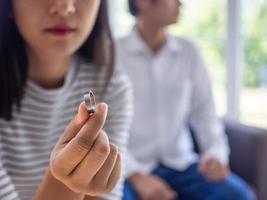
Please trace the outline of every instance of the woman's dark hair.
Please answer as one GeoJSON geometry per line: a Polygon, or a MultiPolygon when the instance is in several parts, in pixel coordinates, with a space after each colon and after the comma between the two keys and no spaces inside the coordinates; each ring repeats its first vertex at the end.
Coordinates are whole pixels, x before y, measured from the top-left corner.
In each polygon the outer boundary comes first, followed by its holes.
{"type": "MultiPolygon", "coordinates": [[[[20,34],[14,20],[10,15],[12,12],[12,0],[0,0],[0,118],[4,118],[6,120],[11,120],[13,107],[20,108],[20,103],[24,93],[24,89],[28,76],[28,60],[26,52],[25,43],[20,34]]],[[[114,70],[114,43],[108,21],[108,11],[107,0],[101,0],[101,4],[99,10],[95,25],[91,34],[83,45],[77,52],[78,56],[82,58],[86,62],[94,64],[98,69],[103,66],[107,66],[108,74],[106,83],[106,87],[114,70]]]]}

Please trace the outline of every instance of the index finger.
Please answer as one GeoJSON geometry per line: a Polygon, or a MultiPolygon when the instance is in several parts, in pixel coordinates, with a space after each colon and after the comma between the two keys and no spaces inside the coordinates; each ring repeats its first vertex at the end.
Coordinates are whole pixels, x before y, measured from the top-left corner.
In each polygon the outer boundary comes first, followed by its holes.
{"type": "Polygon", "coordinates": [[[78,113],[76,115],[68,125],[65,130],[63,135],[62,135],[60,139],[59,144],[65,144],[67,143],[75,137],[84,125],[88,120],[90,118],[90,114],[87,112],[85,103],[83,102],[82,102],[79,107],[78,113]]]}
{"type": "Polygon", "coordinates": [[[95,112],[88,120],[81,129],[76,136],[76,138],[75,136],[71,142],[70,140],[70,144],[72,143],[81,145],[86,149],[90,150],[91,147],[100,131],[103,129],[106,120],[108,109],[108,108],[107,104],[103,103],[101,103],[97,105],[95,112]]]}
{"type": "Polygon", "coordinates": [[[70,141],[66,145],[62,150],[58,156],[59,156],[60,160],[64,160],[70,164],[70,166],[75,166],[79,164],[80,162],[86,155],[90,150],[96,139],[98,135],[101,131],[104,125],[106,119],[107,113],[107,105],[104,103],[100,103],[102,104],[98,104],[95,112],[92,117],[90,117],[83,127],[80,130],[76,136],[70,141]]]}

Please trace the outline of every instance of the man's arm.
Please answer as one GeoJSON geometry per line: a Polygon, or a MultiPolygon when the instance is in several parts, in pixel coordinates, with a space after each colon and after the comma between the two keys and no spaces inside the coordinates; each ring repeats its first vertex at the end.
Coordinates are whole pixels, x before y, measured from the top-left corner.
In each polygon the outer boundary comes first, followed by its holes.
{"type": "Polygon", "coordinates": [[[192,102],[190,117],[189,115],[190,124],[196,134],[196,139],[199,144],[200,148],[202,154],[206,156],[211,156],[217,159],[221,162],[227,165],[229,161],[229,149],[228,140],[226,135],[224,131],[224,128],[221,122],[216,115],[213,98],[211,83],[204,65],[204,63],[199,53],[196,48],[192,47],[192,73],[193,90],[192,91],[192,102]]]}
{"type": "Polygon", "coordinates": [[[223,125],[217,117],[214,106],[211,84],[203,62],[196,48],[192,48],[193,61],[191,66],[192,72],[192,81],[193,85],[192,96],[192,103],[190,117],[190,124],[196,134],[196,138],[199,143],[201,154],[202,154],[199,165],[199,171],[212,181],[218,182],[224,180],[229,173],[229,148],[228,139],[224,131],[223,125]]]}

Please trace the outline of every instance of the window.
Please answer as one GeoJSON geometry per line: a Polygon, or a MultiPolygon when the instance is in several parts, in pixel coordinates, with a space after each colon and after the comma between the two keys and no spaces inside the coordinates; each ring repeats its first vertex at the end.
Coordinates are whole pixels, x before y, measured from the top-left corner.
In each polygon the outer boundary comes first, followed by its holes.
{"type": "Polygon", "coordinates": [[[111,10],[111,20],[112,20],[111,24],[113,25],[112,30],[114,34],[115,38],[121,37],[129,33],[135,22],[135,20],[133,16],[128,12],[128,0],[117,0],[111,3],[110,2],[111,10]]]}
{"type": "Polygon", "coordinates": [[[224,60],[224,48],[226,15],[226,0],[206,0],[198,1],[192,0],[183,1],[182,13],[178,23],[172,26],[170,29],[173,34],[180,36],[184,36],[192,40],[196,43],[200,50],[207,67],[213,86],[213,90],[215,102],[217,113],[221,116],[226,114],[226,96],[225,83],[226,69],[224,60]]]}
{"type": "Polygon", "coordinates": [[[267,128],[267,27],[266,29],[267,21],[267,4],[266,0],[247,0],[243,1],[242,8],[243,33],[244,43],[244,62],[243,85],[241,92],[241,102],[240,106],[241,116],[241,120],[246,123],[258,126],[267,128]]]}

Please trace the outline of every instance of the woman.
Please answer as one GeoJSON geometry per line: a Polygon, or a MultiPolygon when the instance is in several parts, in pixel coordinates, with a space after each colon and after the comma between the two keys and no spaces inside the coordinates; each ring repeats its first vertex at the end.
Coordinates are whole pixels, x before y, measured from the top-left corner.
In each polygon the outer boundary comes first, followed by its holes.
{"type": "Polygon", "coordinates": [[[0,0],[0,146],[1,150],[0,159],[0,199],[32,199],[36,200],[45,199],[62,199],[67,200],[98,199],[100,195],[113,191],[102,198],[120,199],[122,181],[113,189],[118,181],[121,173],[121,151],[124,152],[131,115],[131,90],[126,77],[118,72],[113,72],[114,55],[113,50],[113,43],[108,24],[107,9],[107,0],[0,0]],[[90,89],[94,91],[98,102],[106,102],[97,105],[95,113],[91,117],[87,112],[85,104],[81,103],[83,94],[90,89]],[[109,107],[109,115],[107,115],[107,103],[109,107]]]}

